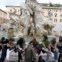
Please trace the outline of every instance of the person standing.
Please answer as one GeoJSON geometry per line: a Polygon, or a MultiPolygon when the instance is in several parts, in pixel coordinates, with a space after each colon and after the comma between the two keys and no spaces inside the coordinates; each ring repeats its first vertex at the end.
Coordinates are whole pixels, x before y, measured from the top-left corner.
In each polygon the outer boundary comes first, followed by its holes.
{"type": "Polygon", "coordinates": [[[59,37],[59,43],[58,41],[57,47],[59,51],[59,55],[58,62],[62,62],[61,58],[62,60],[62,36],[59,37]]]}
{"type": "Polygon", "coordinates": [[[6,40],[3,36],[1,40],[2,48],[2,52],[0,60],[0,62],[4,62],[6,57],[7,50],[7,46],[8,40],[6,40]]]}
{"type": "Polygon", "coordinates": [[[22,55],[24,51],[25,46],[24,48],[25,44],[25,42],[24,38],[20,38],[17,42],[18,52],[18,62],[20,62],[20,59],[22,62],[23,58],[22,55]]]}
{"type": "Polygon", "coordinates": [[[54,38],[51,40],[50,47],[51,47],[51,51],[54,55],[55,62],[59,61],[58,60],[58,52],[57,45],[56,38],[54,38]]]}
{"type": "Polygon", "coordinates": [[[46,62],[49,62],[49,58],[50,50],[50,41],[49,43],[48,38],[45,34],[44,36],[44,39],[42,41],[43,48],[47,51],[44,51],[47,53],[46,60],[46,62]]]}
{"type": "Polygon", "coordinates": [[[11,53],[13,52],[15,48],[14,39],[10,38],[9,41],[9,43],[7,45],[7,51],[6,58],[6,62],[9,62],[11,57],[11,53]]]}

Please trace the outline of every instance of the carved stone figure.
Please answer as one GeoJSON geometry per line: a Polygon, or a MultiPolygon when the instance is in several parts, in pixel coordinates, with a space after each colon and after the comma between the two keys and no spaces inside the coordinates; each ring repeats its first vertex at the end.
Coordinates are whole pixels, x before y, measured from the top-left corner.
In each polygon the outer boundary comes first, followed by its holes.
{"type": "Polygon", "coordinates": [[[20,33],[20,32],[24,34],[22,35],[26,35],[27,33],[27,29],[28,31],[29,26],[31,26],[31,33],[33,30],[36,34],[38,30],[37,29],[41,30],[42,23],[43,19],[43,14],[41,6],[38,4],[36,0],[26,0],[25,4],[24,4],[19,8],[23,9],[19,11],[22,13],[19,15],[15,14],[16,10],[15,9],[15,13],[14,11],[11,15],[10,13],[10,18],[13,22],[11,23],[14,23],[17,27],[18,32],[16,33],[20,33]],[[20,31],[20,29],[23,29],[23,32],[20,31]],[[19,27],[22,26],[22,28],[19,27]]]}

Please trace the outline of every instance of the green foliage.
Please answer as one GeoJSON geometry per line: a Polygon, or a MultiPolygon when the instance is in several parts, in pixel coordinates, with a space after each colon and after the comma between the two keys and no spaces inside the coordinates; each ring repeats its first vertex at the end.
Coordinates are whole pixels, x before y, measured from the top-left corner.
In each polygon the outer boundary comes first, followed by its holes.
{"type": "Polygon", "coordinates": [[[51,34],[52,29],[54,26],[48,24],[45,24],[43,25],[44,29],[49,33],[47,34],[51,34]]]}
{"type": "Polygon", "coordinates": [[[47,6],[52,7],[62,7],[62,5],[60,4],[54,4],[50,2],[49,4],[47,3],[42,3],[42,6],[49,7],[47,6]]]}

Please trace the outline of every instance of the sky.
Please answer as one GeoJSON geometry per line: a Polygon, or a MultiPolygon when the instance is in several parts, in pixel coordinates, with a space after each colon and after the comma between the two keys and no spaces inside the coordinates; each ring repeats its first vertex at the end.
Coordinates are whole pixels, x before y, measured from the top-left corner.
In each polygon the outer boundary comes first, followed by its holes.
{"type": "MultiPolygon", "coordinates": [[[[26,1],[24,0],[0,0],[0,9],[6,9],[5,6],[8,5],[16,5],[16,6],[24,3],[26,1]]],[[[62,4],[62,0],[36,0],[40,3],[50,3],[48,2],[55,3],[62,4]]]]}

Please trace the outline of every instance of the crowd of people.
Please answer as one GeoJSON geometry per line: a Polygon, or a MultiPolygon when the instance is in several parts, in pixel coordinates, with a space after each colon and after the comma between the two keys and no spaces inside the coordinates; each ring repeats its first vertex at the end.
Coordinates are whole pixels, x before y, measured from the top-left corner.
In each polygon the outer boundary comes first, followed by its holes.
{"type": "Polygon", "coordinates": [[[18,57],[18,61],[16,62],[24,62],[22,61],[27,62],[49,62],[50,53],[51,55],[53,52],[55,62],[62,62],[61,60],[62,58],[62,36],[59,37],[59,41],[57,42],[56,43],[56,38],[54,38],[50,41],[49,41],[47,36],[45,35],[44,35],[43,39],[40,44],[36,39],[37,38],[34,38],[30,41],[28,45],[26,43],[24,38],[19,38],[15,44],[15,40],[13,38],[7,39],[3,37],[1,38],[0,43],[0,49],[1,53],[0,62],[10,62],[10,57],[12,52],[14,51],[15,53],[18,52],[18,56],[16,57],[18,57]],[[44,53],[46,53],[46,60],[43,59],[41,53],[41,52],[44,53]],[[26,47],[26,45],[27,45],[27,46],[26,47]]]}

